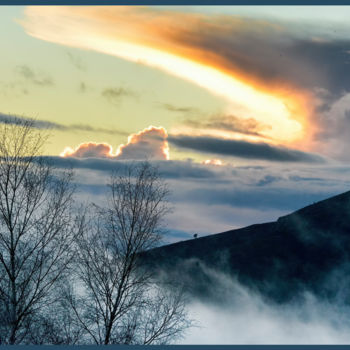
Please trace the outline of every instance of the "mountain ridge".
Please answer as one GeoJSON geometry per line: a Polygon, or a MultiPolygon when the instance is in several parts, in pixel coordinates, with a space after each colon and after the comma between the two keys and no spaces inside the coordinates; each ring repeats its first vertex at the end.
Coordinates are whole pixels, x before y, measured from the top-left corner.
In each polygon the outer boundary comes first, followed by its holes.
{"type": "Polygon", "coordinates": [[[339,296],[339,288],[326,284],[336,275],[341,275],[342,283],[347,283],[347,277],[350,273],[350,190],[302,208],[292,213],[283,216],[272,222],[251,225],[241,228],[174,243],[156,248],[141,255],[144,265],[156,270],[163,270],[173,280],[182,281],[194,295],[209,295],[211,289],[215,288],[215,281],[204,271],[203,266],[236,279],[244,285],[257,291],[270,300],[277,302],[287,302],[306,291],[310,291],[320,297],[333,298],[339,296]]]}

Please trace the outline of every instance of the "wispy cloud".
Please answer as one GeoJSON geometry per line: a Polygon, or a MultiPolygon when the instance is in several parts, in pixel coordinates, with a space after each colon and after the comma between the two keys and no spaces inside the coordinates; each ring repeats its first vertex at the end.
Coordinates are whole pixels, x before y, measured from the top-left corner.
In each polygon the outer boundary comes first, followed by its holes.
{"type": "Polygon", "coordinates": [[[33,128],[42,129],[51,129],[64,130],[65,127],[63,125],[45,120],[37,120],[32,118],[24,117],[13,115],[0,113],[0,123],[2,124],[6,124],[19,125],[24,121],[30,121],[33,128]]]}
{"type": "Polygon", "coordinates": [[[21,76],[29,82],[36,85],[41,86],[50,86],[54,85],[54,81],[52,77],[51,77],[45,73],[37,72],[33,70],[29,66],[25,65],[20,65],[16,67],[15,71],[21,76]]]}
{"type": "Polygon", "coordinates": [[[96,127],[86,124],[69,124],[71,125],[64,126],[62,127],[66,130],[73,130],[87,132],[96,133],[100,133],[112,135],[117,135],[126,136],[130,133],[112,128],[106,128],[96,127]]]}
{"type": "Polygon", "coordinates": [[[215,115],[208,118],[196,119],[192,118],[184,121],[184,125],[191,127],[195,129],[202,129],[217,130],[255,136],[266,138],[263,134],[264,130],[267,130],[271,128],[269,125],[260,122],[253,118],[246,118],[248,119],[239,118],[233,115],[215,115]]]}
{"type": "Polygon", "coordinates": [[[87,70],[86,66],[84,62],[81,58],[81,57],[69,51],[67,51],[67,55],[71,64],[77,69],[81,71],[85,71],[87,70]]]}
{"type": "Polygon", "coordinates": [[[81,83],[80,81],[79,87],[79,91],[80,93],[84,93],[86,92],[88,88],[86,83],[82,81],[81,83]]]}
{"type": "Polygon", "coordinates": [[[102,91],[101,95],[110,103],[115,105],[119,105],[123,97],[136,97],[137,95],[135,92],[129,89],[122,87],[118,87],[116,88],[107,88],[102,91]]]}
{"type": "Polygon", "coordinates": [[[177,106],[167,103],[159,103],[158,105],[162,108],[168,111],[173,112],[186,114],[189,113],[194,113],[198,112],[196,108],[190,107],[183,107],[177,106]]]}
{"type": "Polygon", "coordinates": [[[31,118],[13,115],[0,113],[0,123],[7,124],[19,124],[23,121],[32,121],[32,127],[40,129],[50,129],[62,131],[76,131],[96,133],[100,133],[112,135],[118,135],[125,136],[129,135],[129,133],[115,129],[111,128],[105,128],[95,127],[90,125],[84,124],[72,124],[66,125],[58,123],[45,120],[39,120],[31,118]]]}

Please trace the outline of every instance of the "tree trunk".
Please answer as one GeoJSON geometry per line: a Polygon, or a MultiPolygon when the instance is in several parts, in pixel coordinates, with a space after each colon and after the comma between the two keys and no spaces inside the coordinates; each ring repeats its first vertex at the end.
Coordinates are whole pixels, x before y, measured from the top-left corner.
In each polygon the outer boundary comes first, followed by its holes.
{"type": "Polygon", "coordinates": [[[11,345],[15,344],[16,340],[17,322],[17,295],[16,291],[15,262],[15,254],[13,246],[13,239],[11,236],[11,243],[12,247],[11,252],[11,274],[10,278],[11,288],[10,314],[11,322],[11,332],[9,340],[9,342],[11,345]]]}

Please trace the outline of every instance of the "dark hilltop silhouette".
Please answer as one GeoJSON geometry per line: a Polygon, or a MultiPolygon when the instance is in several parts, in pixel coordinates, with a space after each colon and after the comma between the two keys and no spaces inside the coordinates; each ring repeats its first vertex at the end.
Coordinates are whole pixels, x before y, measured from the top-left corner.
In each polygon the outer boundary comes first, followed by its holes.
{"type": "Polygon", "coordinates": [[[167,245],[148,251],[142,255],[143,262],[148,268],[163,269],[172,281],[182,282],[191,293],[203,298],[216,296],[220,299],[220,286],[213,276],[208,270],[222,272],[237,279],[242,284],[260,293],[265,299],[275,302],[282,303],[291,301],[307,290],[321,298],[334,299],[342,298],[343,302],[350,303],[350,266],[349,262],[350,244],[350,191],[308,206],[288,215],[281,217],[275,222],[257,224],[242,228],[167,245]]]}

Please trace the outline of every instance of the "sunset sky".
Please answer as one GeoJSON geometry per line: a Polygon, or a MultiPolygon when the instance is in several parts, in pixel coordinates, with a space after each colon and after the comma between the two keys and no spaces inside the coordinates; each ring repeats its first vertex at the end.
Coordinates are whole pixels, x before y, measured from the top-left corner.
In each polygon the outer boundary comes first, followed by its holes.
{"type": "Polygon", "coordinates": [[[172,200],[175,207],[169,225],[176,239],[182,239],[195,232],[206,234],[258,222],[268,221],[313,202],[349,189],[350,159],[350,38],[350,7],[230,6],[76,7],[0,7],[1,62],[0,67],[0,122],[12,122],[14,116],[36,119],[36,127],[50,130],[51,138],[45,149],[45,154],[54,158],[59,166],[73,165],[77,170],[78,180],[91,199],[100,196],[101,181],[118,162],[146,159],[153,161],[159,166],[175,191],[172,200]]]}

